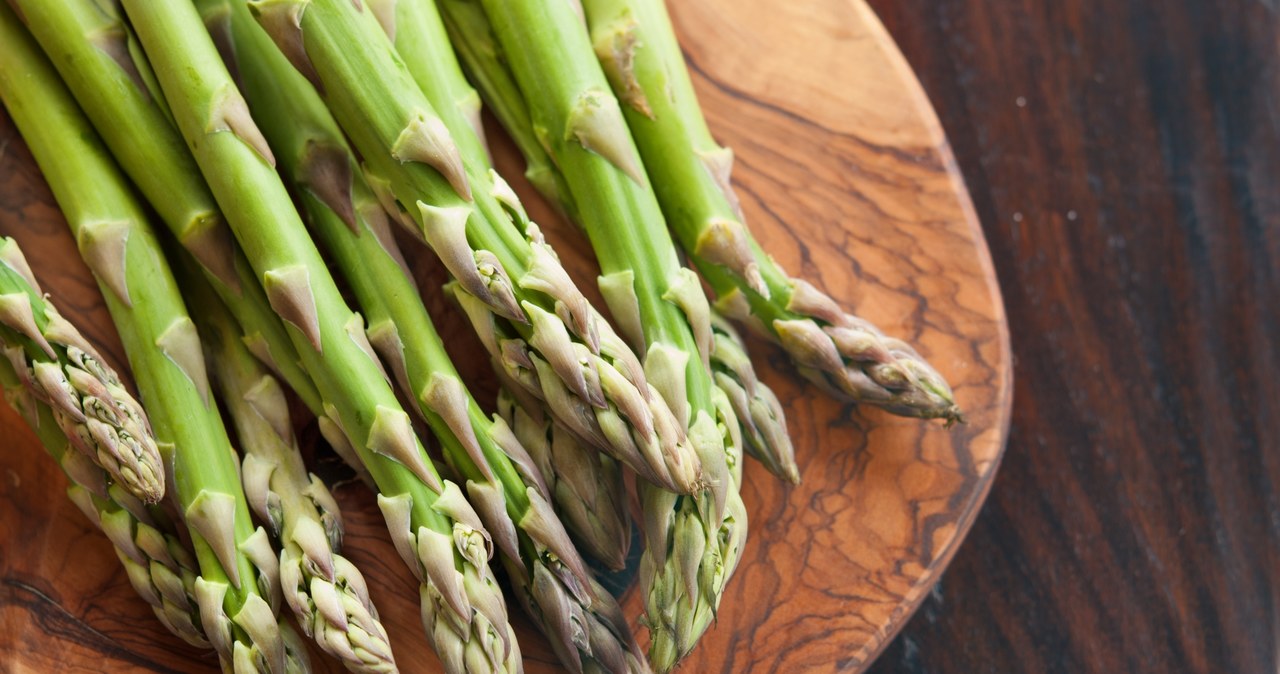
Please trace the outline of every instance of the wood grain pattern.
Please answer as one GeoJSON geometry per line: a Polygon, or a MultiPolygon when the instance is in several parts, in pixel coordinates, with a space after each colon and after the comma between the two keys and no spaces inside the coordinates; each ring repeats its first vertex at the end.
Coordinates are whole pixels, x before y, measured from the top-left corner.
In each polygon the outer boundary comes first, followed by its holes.
{"type": "Polygon", "coordinates": [[[1059,2],[985,2],[978,0],[872,0],[923,81],[953,142],[987,234],[1006,299],[1015,349],[1017,393],[1009,449],[992,496],[945,579],[873,671],[879,674],[949,674],[1169,672],[1272,674],[1280,668],[1280,287],[1280,5],[1269,0],[1063,0],[1059,2]]]}
{"type": "MultiPolygon", "coordinates": [[[[804,484],[787,489],[756,464],[748,464],[744,492],[752,527],[745,558],[721,606],[720,619],[683,671],[859,671],[868,664],[911,614],[950,560],[985,497],[1005,444],[1011,401],[1010,353],[1003,309],[983,237],[939,124],[912,73],[872,12],[859,0],[788,3],[703,0],[671,6],[714,132],[739,155],[736,177],[747,215],[766,248],[792,271],[809,279],[893,334],[911,339],[951,381],[971,423],[953,430],[836,403],[790,372],[780,350],[753,342],[762,375],[786,403],[804,484]]],[[[70,671],[208,671],[215,663],[167,636],[128,587],[105,540],[96,537],[61,493],[62,477],[36,452],[34,441],[12,413],[0,414],[0,429],[10,440],[0,462],[0,633],[14,670],[45,671],[56,663],[70,671]]],[[[107,317],[85,270],[74,259],[68,235],[15,131],[6,119],[0,126],[0,231],[19,238],[41,278],[79,325],[106,331],[107,317]]],[[[391,549],[368,490],[347,482],[334,490],[348,518],[348,555],[365,570],[405,672],[438,671],[417,624],[416,592],[391,549]]],[[[474,338],[437,293],[428,301],[450,348],[482,399],[493,389],[474,338]]],[[[593,286],[594,265],[580,236],[551,217],[543,203],[532,208],[583,287],[593,286]]],[[[521,636],[530,672],[557,670],[548,649],[521,623],[521,636]]],[[[410,249],[425,287],[438,285],[441,271],[423,250],[410,249]]],[[[505,176],[520,174],[510,146],[499,138],[495,152],[505,176]]],[[[108,353],[121,353],[112,335],[93,333],[108,353]]],[[[639,598],[630,591],[624,605],[638,616],[639,598]]],[[[342,470],[326,465],[320,471],[341,476],[342,470]]]]}

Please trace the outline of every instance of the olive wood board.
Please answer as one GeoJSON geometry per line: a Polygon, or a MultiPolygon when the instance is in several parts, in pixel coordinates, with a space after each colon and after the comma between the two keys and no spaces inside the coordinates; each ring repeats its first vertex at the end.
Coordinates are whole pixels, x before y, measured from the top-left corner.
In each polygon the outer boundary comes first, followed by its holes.
{"type": "MultiPolygon", "coordinates": [[[[754,462],[747,463],[743,489],[751,530],[742,562],[723,599],[716,623],[681,669],[687,672],[862,671],[897,632],[944,571],[986,497],[1006,443],[1012,395],[1010,347],[1001,297],[981,228],[939,122],[911,69],[875,15],[863,1],[682,0],[669,5],[710,125],[717,138],[736,152],[734,180],[750,225],[766,250],[794,274],[804,277],[889,333],[914,343],[953,385],[968,422],[950,429],[836,401],[797,375],[778,348],[752,337],[749,344],[760,373],[784,402],[801,469],[801,485],[786,486],[754,462]]],[[[65,497],[65,479],[15,412],[0,408],[0,672],[216,671],[216,659],[168,634],[132,590],[109,544],[65,497]]],[[[31,157],[8,117],[0,111],[0,233],[18,238],[43,286],[118,368],[122,352],[99,294],[31,157]]],[[[420,625],[417,587],[392,547],[371,493],[322,448],[313,422],[300,428],[314,470],[332,480],[348,526],[344,552],[364,571],[403,672],[440,672],[420,625]]],[[[495,386],[478,342],[437,290],[445,276],[428,250],[410,245],[406,250],[446,343],[481,402],[492,401],[495,386]]],[[[495,162],[522,195],[584,290],[592,288],[597,271],[583,237],[555,216],[524,181],[515,148],[494,128],[489,129],[495,162]]],[[[561,671],[548,646],[522,616],[515,617],[528,673],[561,671]]],[[[643,603],[633,587],[622,594],[629,615],[638,618],[643,603]]],[[[314,653],[316,671],[342,671],[336,661],[314,653]]]]}

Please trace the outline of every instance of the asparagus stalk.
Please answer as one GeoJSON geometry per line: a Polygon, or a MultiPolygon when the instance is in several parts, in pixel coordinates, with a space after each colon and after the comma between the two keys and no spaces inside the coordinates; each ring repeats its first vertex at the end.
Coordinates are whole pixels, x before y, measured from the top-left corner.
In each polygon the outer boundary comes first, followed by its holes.
{"type": "Polygon", "coordinates": [[[251,349],[278,373],[317,416],[323,416],[319,393],[300,365],[297,352],[227,228],[225,220],[173,121],[140,46],[119,12],[117,1],[81,0],[14,0],[10,1],[43,48],[121,166],[181,244],[202,265],[221,298],[239,320],[251,349]]]}
{"type": "Polygon", "coordinates": [[[666,402],[646,380],[637,358],[576,288],[508,185],[488,167],[484,157],[454,142],[443,119],[461,114],[454,105],[438,110],[422,94],[367,8],[344,0],[264,0],[251,2],[260,22],[297,68],[314,82],[364,160],[372,189],[436,251],[456,281],[449,286],[492,356],[502,364],[507,376],[545,401],[558,419],[589,443],[606,450],[650,481],[687,494],[701,484],[698,458],[666,402]]]}
{"type": "Polygon", "coordinates": [[[831,392],[854,401],[876,405],[902,416],[945,419],[949,424],[963,419],[950,388],[942,376],[905,342],[888,337],[869,322],[845,311],[825,293],[803,280],[792,277],[750,236],[730,182],[733,153],[715,143],[704,120],[663,0],[583,0],[592,41],[616,93],[625,103],[624,110],[672,230],[718,296],[717,304],[725,313],[781,344],[803,375],[831,392]]]}
{"type": "Polygon", "coordinates": [[[741,425],[748,452],[775,475],[795,484],[800,483],[800,476],[782,405],[774,392],[757,377],[743,339],[721,314],[712,310],[710,323],[713,334],[710,364],[717,386],[729,399],[741,425]]]}
{"type": "Polygon", "coordinates": [[[292,68],[241,4],[228,5],[222,0],[204,2],[206,21],[226,19],[250,106],[289,179],[295,184],[313,228],[350,282],[370,322],[370,339],[392,367],[397,382],[441,442],[446,463],[465,479],[468,492],[490,531],[495,532],[498,551],[520,590],[520,599],[570,671],[582,672],[585,664],[596,661],[611,671],[635,671],[626,660],[643,661],[613,598],[595,587],[581,558],[549,504],[548,494],[531,459],[503,420],[487,418],[461,381],[421,300],[388,228],[387,217],[361,177],[340,131],[310,84],[292,68]],[[336,181],[318,180],[317,176],[343,176],[336,181]]]}
{"type": "Polygon", "coordinates": [[[214,383],[233,422],[244,453],[241,475],[250,506],[261,522],[265,522],[280,548],[280,576],[283,595],[304,633],[353,672],[373,674],[398,671],[385,630],[370,599],[364,577],[354,564],[338,553],[344,531],[339,508],[323,481],[306,471],[293,431],[286,399],[279,383],[241,342],[240,328],[203,277],[189,273],[182,283],[189,299],[203,308],[197,321],[204,336],[214,383]]]}
{"type": "MultiPolygon", "coordinates": [[[[528,177],[547,198],[559,204],[562,212],[581,224],[564,178],[537,137],[528,110],[482,7],[474,0],[437,0],[456,48],[492,110],[511,135],[526,160],[528,177]]],[[[748,451],[774,473],[794,483],[799,477],[790,436],[786,429],[785,414],[775,394],[757,378],[741,337],[713,312],[712,321],[715,337],[709,357],[717,385],[729,396],[742,427],[748,451]]],[[[413,61],[408,59],[411,71],[413,61]]]]}
{"type": "Polygon", "coordinates": [[[264,529],[253,529],[229,440],[209,393],[199,338],[143,211],[118,169],[48,62],[7,7],[0,11],[0,95],[32,151],[69,223],[85,261],[95,273],[149,411],[159,445],[173,447],[173,476],[177,500],[189,527],[200,570],[194,589],[204,631],[226,667],[244,671],[307,671],[306,650],[298,650],[286,627],[277,625],[274,606],[278,599],[278,564],[264,529]]]}
{"type": "Polygon", "coordinates": [[[509,59],[512,72],[525,97],[535,129],[545,129],[542,139],[563,175],[602,268],[601,289],[631,342],[646,347],[650,378],[670,401],[683,401],[675,412],[696,442],[712,489],[693,498],[682,498],[648,485],[640,487],[649,545],[642,560],[641,577],[652,640],[650,656],[658,670],[668,670],[691,649],[711,622],[725,584],[738,563],[748,527],[738,487],[741,451],[737,420],[727,397],[716,387],[708,364],[713,340],[708,303],[693,272],[681,266],[656,199],[645,182],[642,165],[619,108],[576,15],[568,4],[513,0],[484,0],[483,5],[505,53],[521,56],[509,59]]]}
{"type": "Polygon", "coordinates": [[[422,582],[423,618],[437,652],[450,672],[511,671],[519,668],[519,650],[508,622],[504,601],[488,566],[493,542],[457,484],[439,478],[366,340],[362,318],[348,308],[274,169],[274,158],[207,34],[193,5],[127,0],[124,4],[176,120],[235,235],[277,311],[285,318],[290,334],[332,417],[337,420],[381,491],[379,502],[398,550],[422,582]]]}
{"type": "Polygon", "coordinates": [[[458,114],[443,117],[446,124],[465,119],[466,125],[459,128],[449,127],[449,131],[457,143],[470,146],[468,152],[483,151],[485,135],[481,117],[481,98],[467,80],[449,43],[441,19],[430,3],[419,0],[374,0],[369,4],[385,33],[432,105],[440,109],[454,108],[458,114]]]}
{"type": "MultiPolygon", "coordinates": [[[[165,491],[164,467],[145,411],[124,387],[119,378],[72,324],[66,321],[43,296],[15,240],[6,238],[0,240],[0,346],[25,385],[39,401],[50,406],[56,422],[76,449],[108,473],[115,482],[146,503],[158,503],[165,491]]],[[[17,69],[4,68],[7,79],[17,75],[17,69]]]]}
{"type": "Polygon", "coordinates": [[[631,536],[631,524],[621,466],[609,457],[583,444],[562,426],[549,418],[540,402],[528,396],[521,397],[523,391],[517,386],[509,384],[499,389],[498,412],[527,451],[557,508],[558,515],[586,553],[613,570],[625,569],[631,536]]]}
{"type": "Polygon", "coordinates": [[[8,359],[0,358],[0,385],[9,404],[23,416],[51,457],[63,470],[71,484],[67,492],[69,498],[112,543],[134,589],[151,607],[157,618],[174,634],[193,646],[207,649],[210,644],[202,629],[195,599],[195,583],[198,572],[192,555],[181,542],[173,525],[160,508],[147,506],[117,485],[109,485],[109,475],[75,449],[58,424],[52,408],[38,400],[24,385],[8,359]]]}
{"type": "MultiPolygon", "coordinates": [[[[551,204],[576,221],[568,188],[545,148],[535,135],[529,109],[504,60],[499,43],[480,4],[472,0],[434,0],[463,68],[479,88],[486,105],[510,135],[526,162],[526,178],[551,204]]],[[[397,42],[397,48],[405,58],[412,73],[421,82],[424,76],[414,68],[414,60],[405,54],[405,50],[397,42]]]]}
{"type": "MultiPolygon", "coordinates": [[[[530,450],[543,459],[537,461],[543,481],[548,485],[567,526],[583,544],[587,552],[613,568],[624,566],[630,543],[630,516],[618,487],[621,474],[616,461],[575,439],[572,432],[561,424],[540,428],[534,433],[534,425],[523,422],[516,431],[525,433],[520,439],[537,442],[530,450]],[[550,461],[549,450],[555,444],[557,461],[550,461]]],[[[474,124],[479,98],[466,82],[449,42],[441,16],[431,0],[410,0],[394,3],[394,14],[382,21],[383,28],[394,42],[397,52],[431,104],[441,109],[458,108],[463,114],[442,116],[445,124],[463,152],[478,157],[484,153],[480,137],[465,122],[474,124]]],[[[545,416],[541,403],[533,396],[523,395],[512,398],[525,404],[521,420],[541,419],[545,416]]],[[[506,370],[495,361],[495,371],[504,376],[506,370]]],[[[511,99],[523,109],[523,101],[516,96],[511,99]]],[[[506,376],[508,387],[521,388],[506,376]]],[[[559,175],[543,171],[542,175],[559,175]]]]}

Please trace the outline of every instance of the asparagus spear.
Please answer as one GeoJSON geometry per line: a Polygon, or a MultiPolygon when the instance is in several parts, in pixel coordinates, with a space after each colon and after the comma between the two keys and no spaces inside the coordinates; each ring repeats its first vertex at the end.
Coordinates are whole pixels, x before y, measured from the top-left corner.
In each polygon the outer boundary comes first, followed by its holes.
{"type": "Polygon", "coordinates": [[[364,337],[363,320],[347,307],[274,168],[274,159],[191,4],[127,0],[123,5],[154,68],[170,108],[228,222],[276,310],[286,319],[290,336],[333,418],[337,420],[381,491],[379,501],[398,551],[422,581],[423,618],[438,653],[449,671],[509,671],[519,669],[519,650],[508,622],[505,604],[487,564],[493,542],[458,486],[438,476],[364,337]]]}
{"type": "Polygon", "coordinates": [[[781,403],[772,389],[757,377],[743,339],[721,314],[712,310],[710,323],[713,334],[710,364],[717,386],[729,399],[741,425],[748,452],[774,474],[796,485],[800,482],[799,471],[781,403]]]}
{"type": "MultiPolygon", "coordinates": [[[[486,101],[513,138],[526,160],[528,177],[546,197],[559,205],[563,213],[581,223],[569,189],[536,134],[528,110],[482,7],[474,0],[436,0],[441,9],[458,53],[477,82],[486,101]]],[[[756,377],[743,341],[719,316],[718,312],[712,312],[714,337],[710,360],[717,385],[729,396],[742,427],[748,451],[777,475],[794,483],[800,480],[782,406],[772,391],[756,377]]]]}
{"type": "Polygon", "coordinates": [[[306,650],[298,650],[286,627],[278,626],[273,608],[278,596],[278,564],[264,529],[253,530],[230,444],[219,414],[210,399],[199,338],[145,215],[118,169],[48,62],[6,6],[0,12],[0,95],[37,161],[66,217],[87,264],[95,273],[149,411],[159,445],[173,447],[173,475],[177,500],[189,527],[201,574],[194,587],[204,630],[225,666],[240,671],[307,671],[306,650]]]}
{"type": "Polygon", "coordinates": [[[204,336],[214,382],[236,429],[244,455],[241,474],[248,500],[259,520],[266,523],[280,548],[280,580],[285,599],[305,634],[354,673],[398,672],[385,630],[370,599],[364,577],[353,563],[338,553],[343,531],[340,510],[324,483],[306,471],[295,439],[283,388],[242,343],[239,327],[204,278],[190,273],[182,281],[188,297],[202,309],[197,322],[204,336]]]}
{"type": "MultiPolygon", "coordinates": [[[[55,420],[75,448],[108,473],[110,477],[146,503],[157,503],[165,491],[164,467],[145,411],[124,387],[119,378],[72,324],[66,321],[42,295],[16,242],[8,237],[0,241],[0,343],[17,374],[38,400],[50,406],[55,420]]],[[[5,67],[5,77],[13,78],[18,72],[5,67]]]]}
{"type": "MultiPolygon", "coordinates": [[[[615,460],[574,438],[573,433],[562,424],[533,431],[533,425],[523,422],[516,431],[526,433],[521,439],[537,442],[531,449],[543,459],[536,462],[568,527],[582,543],[587,552],[613,568],[624,566],[631,539],[630,515],[618,489],[621,472],[615,460]],[[555,445],[557,461],[550,461],[549,451],[551,442],[555,445]]],[[[472,131],[479,98],[466,82],[447,37],[441,15],[430,0],[411,0],[394,3],[394,13],[380,23],[394,41],[397,52],[431,104],[441,109],[457,108],[464,114],[444,115],[442,119],[463,152],[478,157],[484,153],[480,136],[472,131]]],[[[521,395],[512,398],[525,404],[520,417],[525,420],[540,419],[545,416],[541,403],[533,396],[521,395]]],[[[495,362],[495,370],[507,381],[506,386],[520,389],[519,385],[511,381],[500,363],[495,362]]]]}
{"type": "Polygon", "coordinates": [[[508,185],[466,144],[456,144],[442,118],[461,114],[454,105],[437,111],[420,91],[368,10],[345,0],[264,0],[250,3],[263,26],[299,70],[312,79],[366,163],[372,189],[434,249],[456,280],[449,288],[462,305],[491,355],[500,361],[509,377],[545,401],[557,418],[590,443],[605,449],[654,483],[688,494],[701,483],[697,457],[666,402],[645,379],[637,358],[576,288],[508,185]]]}
{"type": "Polygon", "coordinates": [[[53,460],[60,465],[70,482],[68,497],[112,543],[135,591],[148,603],[159,620],[174,634],[193,646],[207,648],[211,646],[203,631],[195,599],[195,583],[198,572],[192,555],[180,541],[172,523],[159,507],[149,507],[116,485],[109,485],[109,475],[75,449],[59,427],[52,408],[41,402],[25,387],[8,359],[0,358],[0,385],[9,404],[23,416],[53,460]]]}
{"type": "Polygon", "coordinates": [[[222,0],[204,3],[206,21],[229,19],[232,40],[248,100],[286,175],[296,186],[313,228],[349,280],[369,319],[371,340],[389,363],[401,387],[442,443],[445,461],[467,480],[467,488],[489,530],[498,534],[496,542],[503,561],[522,591],[519,596],[538,626],[546,633],[566,666],[579,673],[588,662],[601,662],[611,671],[628,671],[627,656],[638,649],[612,597],[595,589],[582,559],[550,507],[547,492],[530,457],[501,419],[488,419],[462,383],[403,264],[403,259],[388,229],[386,216],[359,174],[339,129],[310,85],[283,57],[241,4],[228,5],[222,0]],[[318,176],[342,176],[336,180],[319,180],[318,176]]]}
{"type": "Polygon", "coordinates": [[[481,98],[467,80],[449,43],[439,16],[430,3],[419,0],[374,0],[369,4],[383,30],[432,105],[439,109],[454,108],[458,114],[443,117],[445,124],[465,119],[466,125],[448,129],[457,143],[471,144],[470,152],[485,145],[485,135],[481,117],[481,98]]]}
{"type": "Polygon", "coordinates": [[[112,153],[176,238],[206,270],[208,278],[241,324],[251,349],[275,370],[318,417],[324,415],[318,392],[300,365],[298,355],[242,253],[237,249],[215,200],[171,118],[144,54],[119,12],[117,0],[59,0],[11,0],[34,37],[40,43],[112,153]]]}
{"type": "Polygon", "coordinates": [[[568,4],[517,0],[484,0],[483,5],[505,54],[519,54],[508,61],[516,81],[553,160],[563,174],[602,268],[601,289],[632,343],[646,346],[650,378],[669,400],[684,401],[676,413],[697,445],[712,489],[693,498],[682,498],[647,485],[640,488],[649,545],[642,560],[641,579],[652,638],[650,656],[658,670],[667,671],[690,650],[710,623],[723,589],[739,558],[748,526],[738,489],[740,453],[737,419],[726,396],[716,387],[708,364],[713,338],[707,301],[693,272],[681,266],[653,191],[645,184],[643,168],[618,106],[577,17],[568,4]]]}
{"type": "Polygon", "coordinates": [[[557,508],[557,513],[568,530],[575,535],[582,550],[614,571],[625,568],[631,537],[631,525],[621,467],[609,457],[584,445],[561,425],[552,421],[538,401],[528,396],[521,400],[522,389],[509,383],[500,389],[498,400],[499,413],[528,452],[557,508]]]}
{"type": "Polygon", "coordinates": [[[790,277],[750,235],[730,183],[733,152],[716,144],[702,115],[669,18],[662,0],[583,0],[592,40],[617,95],[626,103],[624,110],[672,230],[717,294],[721,310],[778,342],[805,376],[835,394],[906,416],[944,419],[950,424],[963,418],[945,379],[907,343],[885,336],[878,328],[839,307],[829,296],[803,280],[790,277]]]}
{"type": "MultiPolygon", "coordinates": [[[[481,5],[473,0],[434,0],[457,55],[472,81],[476,82],[486,105],[508,132],[526,161],[526,178],[551,204],[576,221],[568,188],[544,147],[535,135],[528,107],[501,55],[501,48],[481,5]]],[[[421,83],[422,75],[414,69],[413,60],[406,56],[407,65],[421,83]]]]}

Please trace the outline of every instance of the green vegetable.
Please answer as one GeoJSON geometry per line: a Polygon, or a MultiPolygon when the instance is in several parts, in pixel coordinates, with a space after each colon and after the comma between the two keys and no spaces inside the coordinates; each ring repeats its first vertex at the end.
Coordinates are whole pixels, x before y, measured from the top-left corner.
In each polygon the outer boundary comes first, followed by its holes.
{"type": "MultiPolygon", "coordinates": [[[[526,161],[526,179],[555,206],[572,217],[571,196],[561,174],[556,169],[546,149],[535,135],[529,109],[504,59],[501,48],[481,4],[473,0],[432,0],[437,7],[462,66],[479,89],[485,104],[508,132],[526,161]]],[[[405,58],[413,71],[412,59],[405,58]]],[[[415,77],[422,77],[415,71],[415,77]]]]}
{"type": "Polygon", "coordinates": [[[799,470],[781,402],[773,391],[757,377],[743,339],[721,314],[711,311],[711,326],[713,337],[710,364],[717,386],[729,399],[740,423],[748,452],[774,474],[796,485],[800,482],[799,470]]]}
{"type": "Polygon", "coordinates": [[[280,550],[280,581],[284,597],[305,634],[354,673],[377,674],[397,671],[387,634],[370,599],[363,575],[349,560],[339,554],[343,530],[340,510],[321,479],[307,473],[295,438],[283,389],[262,363],[250,353],[241,340],[240,328],[202,276],[189,272],[182,284],[193,304],[202,307],[197,323],[204,335],[214,381],[235,428],[244,455],[241,476],[249,504],[261,522],[265,522],[280,550]]]}
{"type": "MultiPolygon", "coordinates": [[[[476,0],[436,0],[443,13],[455,46],[491,109],[515,141],[527,164],[526,174],[535,187],[572,219],[581,222],[570,191],[537,135],[527,106],[510,70],[484,10],[476,0]]],[[[712,322],[715,337],[710,354],[710,362],[717,384],[728,396],[741,423],[748,450],[774,473],[792,482],[798,482],[799,478],[792,445],[781,405],[772,391],[756,377],[742,339],[713,311],[712,322]]]]}
{"type": "Polygon", "coordinates": [[[804,280],[791,277],[759,246],[746,227],[730,182],[733,152],[716,144],[704,120],[663,0],[582,0],[594,48],[619,99],[671,229],[718,296],[717,306],[726,314],[779,343],[806,377],[837,395],[859,402],[876,405],[900,415],[958,421],[963,418],[946,381],[908,343],[887,337],[874,325],[843,310],[834,300],[804,280]]]}
{"type": "Polygon", "coordinates": [[[319,390],[330,419],[340,426],[381,492],[379,501],[398,551],[422,581],[423,620],[437,652],[450,672],[512,671],[519,667],[519,650],[507,620],[505,604],[488,566],[492,542],[460,488],[437,475],[366,338],[363,319],[348,308],[275,170],[275,159],[205,31],[195,8],[184,3],[125,0],[124,7],[151,62],[171,110],[212,191],[273,306],[283,318],[304,365],[319,390]]]}
{"type": "Polygon", "coordinates": [[[140,45],[120,14],[117,0],[58,0],[12,0],[34,37],[39,41],[117,161],[175,237],[206,271],[209,279],[240,322],[252,351],[275,370],[318,417],[324,414],[318,392],[306,373],[279,317],[275,313],[226,226],[226,222],[173,120],[140,45]]]}
{"type": "MultiPolygon", "coordinates": [[[[541,404],[529,394],[509,398],[524,403],[518,419],[512,414],[503,416],[532,453],[566,526],[581,542],[587,553],[614,568],[621,568],[625,561],[631,538],[630,517],[619,491],[621,472],[615,460],[578,440],[563,424],[534,424],[533,420],[546,417],[541,404]]],[[[394,42],[397,52],[433,106],[441,109],[456,108],[463,114],[442,116],[444,122],[463,153],[479,158],[485,155],[482,132],[472,130],[478,123],[479,97],[466,81],[450,46],[441,15],[430,0],[394,1],[394,14],[382,19],[382,25],[394,42]]],[[[523,102],[517,94],[510,102],[523,110],[523,102]]],[[[507,377],[507,386],[514,391],[522,388],[507,377]]],[[[494,370],[504,376],[505,368],[496,361],[494,370]]]]}
{"type": "Polygon", "coordinates": [[[481,100],[462,72],[458,59],[450,45],[440,15],[429,0],[373,0],[371,9],[408,70],[433,106],[440,110],[454,110],[456,114],[442,115],[449,132],[463,153],[485,152],[485,135],[481,117],[481,100]]]}
{"type": "Polygon", "coordinates": [[[631,537],[631,523],[621,467],[616,461],[582,442],[561,425],[552,421],[539,401],[527,395],[516,385],[505,385],[500,391],[498,401],[499,413],[528,452],[556,506],[557,514],[587,554],[615,571],[625,568],[631,537]]]}
{"type": "Polygon", "coordinates": [[[179,538],[175,527],[161,508],[147,506],[117,485],[109,485],[109,475],[74,448],[59,427],[52,409],[39,401],[23,384],[7,359],[0,359],[0,382],[8,403],[24,417],[51,457],[63,470],[71,484],[67,492],[69,498],[112,543],[135,591],[150,605],[157,618],[173,633],[197,648],[209,648],[210,644],[202,629],[195,597],[195,584],[198,573],[195,561],[179,538]]]}
{"type": "MultiPolygon", "coordinates": [[[[369,339],[391,367],[396,381],[441,442],[445,461],[466,480],[466,487],[520,591],[518,596],[571,671],[583,671],[583,661],[612,657],[618,662],[604,662],[615,672],[635,646],[625,620],[610,621],[620,611],[608,592],[597,591],[581,558],[549,504],[548,492],[529,456],[503,420],[487,418],[463,384],[421,300],[388,227],[387,217],[364,181],[338,127],[309,83],[295,71],[242,7],[215,0],[207,4],[206,19],[229,18],[232,39],[251,108],[280,159],[282,169],[296,187],[312,227],[350,283],[369,320],[369,339]]],[[[418,32],[408,25],[400,34],[418,32]]]]}
{"type": "MultiPolygon", "coordinates": [[[[119,378],[81,334],[58,313],[39,288],[15,240],[0,238],[0,347],[26,387],[40,401],[49,406],[53,417],[73,446],[136,497],[147,503],[158,503],[165,492],[165,469],[144,409],[125,388],[119,378]]],[[[11,69],[6,68],[6,82],[13,82],[11,69]]]]}
{"type": "Polygon", "coordinates": [[[676,406],[676,415],[700,455],[710,489],[694,497],[683,497],[646,485],[640,487],[648,544],[641,565],[641,585],[646,597],[646,620],[652,632],[650,658],[657,670],[668,671],[692,648],[709,625],[726,583],[739,561],[747,530],[745,511],[739,492],[741,446],[736,416],[727,397],[716,386],[708,363],[713,343],[709,306],[696,276],[680,263],[616,99],[593,56],[579,17],[568,3],[548,3],[525,0],[484,0],[483,5],[528,107],[534,128],[564,178],[601,266],[601,290],[628,339],[646,352],[645,369],[649,380],[676,406]]]}
{"type": "Polygon", "coordinates": [[[229,440],[210,395],[200,341],[144,212],[109,155],[51,67],[7,8],[0,8],[0,95],[40,166],[71,227],[86,263],[94,272],[123,343],[160,446],[173,448],[173,475],[177,501],[190,531],[201,574],[193,585],[204,631],[225,666],[246,671],[306,671],[306,654],[276,620],[274,608],[278,590],[278,563],[265,531],[253,528],[229,440]]]}
{"type": "Polygon", "coordinates": [[[251,3],[261,24],[302,73],[317,83],[335,117],[362,156],[371,186],[387,207],[433,248],[456,280],[449,287],[463,307],[493,358],[502,364],[505,375],[544,401],[560,421],[591,444],[606,449],[650,481],[686,493],[699,486],[699,463],[665,401],[646,382],[636,357],[576,288],[513,193],[468,141],[458,144],[447,130],[469,124],[456,105],[434,108],[400,61],[371,12],[345,0],[265,0],[251,3]],[[449,117],[464,117],[462,122],[447,123],[449,117]]]}

